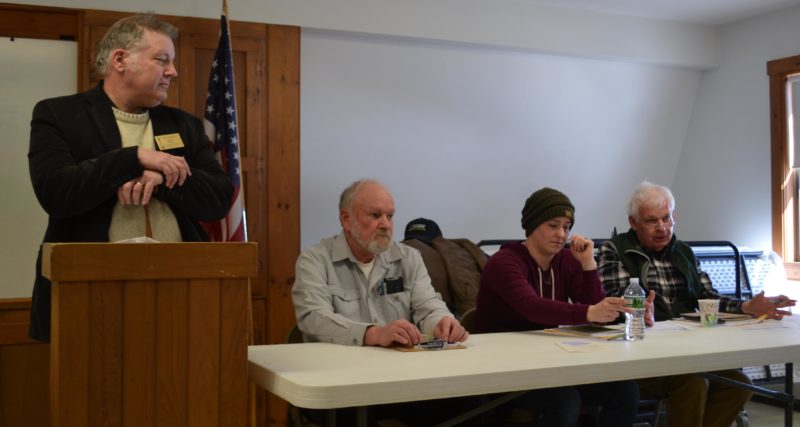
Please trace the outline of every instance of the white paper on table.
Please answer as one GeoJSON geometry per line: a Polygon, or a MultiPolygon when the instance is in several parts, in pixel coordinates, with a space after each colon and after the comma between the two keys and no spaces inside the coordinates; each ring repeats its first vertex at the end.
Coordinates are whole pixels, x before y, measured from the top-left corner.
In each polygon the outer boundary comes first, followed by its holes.
{"type": "MultiPolygon", "coordinates": [[[[677,318],[672,320],[666,321],[684,328],[684,329],[688,330],[700,328],[703,326],[698,322],[677,318]]],[[[655,322],[658,323],[660,322],[655,322]]]]}
{"type": "Polygon", "coordinates": [[[691,329],[692,328],[682,323],[670,320],[664,321],[658,321],[651,327],[646,328],[646,333],[652,331],[682,331],[691,329]]]}
{"type": "Polygon", "coordinates": [[[603,352],[612,350],[608,347],[600,342],[593,341],[572,340],[559,342],[556,344],[567,352],[580,353],[603,352]]]}
{"type": "Polygon", "coordinates": [[[741,326],[741,329],[755,330],[772,329],[786,328],[790,328],[790,326],[779,320],[769,319],[771,320],[765,320],[758,323],[751,323],[741,326]]]}

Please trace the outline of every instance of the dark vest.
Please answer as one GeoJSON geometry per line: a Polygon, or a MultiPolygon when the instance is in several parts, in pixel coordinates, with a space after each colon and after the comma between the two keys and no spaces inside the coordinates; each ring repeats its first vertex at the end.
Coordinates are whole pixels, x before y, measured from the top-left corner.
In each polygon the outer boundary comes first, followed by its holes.
{"type": "MultiPolygon", "coordinates": [[[[694,253],[690,247],[679,240],[673,235],[672,239],[665,249],[666,253],[664,255],[681,274],[687,287],[680,290],[678,296],[674,299],[671,310],[660,294],[654,300],[655,318],[658,321],[679,317],[681,313],[692,312],[698,307],[697,296],[701,294],[699,274],[694,253]]],[[[614,245],[624,267],[631,277],[636,277],[640,279],[640,283],[646,291],[652,287],[647,282],[652,257],[641,245],[633,229],[614,237],[610,240],[614,245]]]]}

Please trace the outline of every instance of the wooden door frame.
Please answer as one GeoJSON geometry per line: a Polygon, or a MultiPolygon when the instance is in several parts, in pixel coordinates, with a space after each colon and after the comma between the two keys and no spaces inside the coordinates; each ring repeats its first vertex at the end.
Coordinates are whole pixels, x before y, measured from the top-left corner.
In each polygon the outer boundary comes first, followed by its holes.
{"type": "Polygon", "coordinates": [[[791,279],[800,279],[800,262],[797,262],[798,250],[798,244],[797,233],[800,214],[797,210],[798,204],[794,199],[795,189],[795,176],[797,172],[793,170],[789,164],[787,142],[788,137],[786,121],[786,83],[788,76],[800,73],[800,56],[794,56],[766,62],[769,78],[770,104],[771,197],[772,237],[773,250],[781,256],[784,261],[787,277],[791,279]]]}

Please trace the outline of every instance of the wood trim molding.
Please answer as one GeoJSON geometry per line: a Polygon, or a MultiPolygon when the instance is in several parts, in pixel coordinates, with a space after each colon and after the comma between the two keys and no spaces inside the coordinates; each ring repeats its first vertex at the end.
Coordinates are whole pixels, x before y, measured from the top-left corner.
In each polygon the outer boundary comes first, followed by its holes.
{"type": "Polygon", "coordinates": [[[0,36],[43,39],[66,40],[79,40],[81,19],[79,10],[49,7],[18,5],[0,3],[0,36]]]}
{"type": "Polygon", "coordinates": [[[800,280],[800,263],[790,262],[785,262],[784,265],[786,273],[786,278],[789,280],[800,280]]]}
{"type": "Polygon", "coordinates": [[[0,346],[8,345],[31,344],[35,344],[40,342],[28,338],[31,298],[15,298],[13,299],[0,299],[0,346]]]}
{"type": "Polygon", "coordinates": [[[291,298],[291,289],[294,282],[294,265],[300,252],[300,183],[299,179],[300,161],[300,31],[299,27],[268,25],[267,64],[267,152],[266,156],[267,182],[267,217],[262,219],[266,221],[268,241],[266,245],[267,269],[269,273],[267,337],[267,344],[282,343],[295,322],[294,310],[291,298]]]}
{"type": "Polygon", "coordinates": [[[109,251],[107,243],[48,243],[43,246],[42,257],[42,274],[53,282],[64,281],[98,280],[98,271],[102,271],[101,280],[136,280],[216,278],[221,274],[228,278],[248,278],[256,276],[258,251],[256,243],[203,243],[151,243],[114,244],[115,251],[109,251]],[[216,267],[209,270],[198,270],[196,262],[199,258],[216,267]],[[177,252],[187,256],[179,258],[173,257],[177,252]],[[213,252],[223,247],[225,252],[213,252]],[[213,253],[216,258],[204,258],[213,253]]]}
{"type": "Polygon", "coordinates": [[[771,198],[772,236],[773,250],[781,256],[785,261],[794,262],[797,252],[795,239],[786,239],[787,232],[794,234],[795,227],[795,214],[787,215],[794,208],[790,205],[794,188],[794,175],[788,162],[787,145],[785,84],[787,76],[800,73],[800,55],[767,62],[767,72],[769,76],[770,106],[770,132],[771,172],[770,176],[771,198]]]}
{"type": "Polygon", "coordinates": [[[767,64],[768,73],[770,76],[775,75],[784,75],[796,73],[800,70],[800,55],[769,61],[767,64]]]}

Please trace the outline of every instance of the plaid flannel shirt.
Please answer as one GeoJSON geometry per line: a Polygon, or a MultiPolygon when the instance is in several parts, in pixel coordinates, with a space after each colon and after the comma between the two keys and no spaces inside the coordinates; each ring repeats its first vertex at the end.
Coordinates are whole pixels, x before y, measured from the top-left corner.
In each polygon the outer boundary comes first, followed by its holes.
{"type": "MultiPolygon", "coordinates": [[[[648,253],[650,268],[646,280],[647,288],[653,290],[671,307],[676,298],[687,292],[685,279],[678,269],[673,266],[665,251],[659,258],[648,253]]],[[[630,275],[626,270],[613,244],[606,242],[600,246],[598,269],[606,296],[623,296],[625,290],[629,283],[630,275]]],[[[741,313],[742,300],[721,295],[713,286],[707,273],[701,270],[698,262],[697,266],[702,292],[696,298],[701,299],[720,299],[720,311],[724,312],[741,313]]]]}

